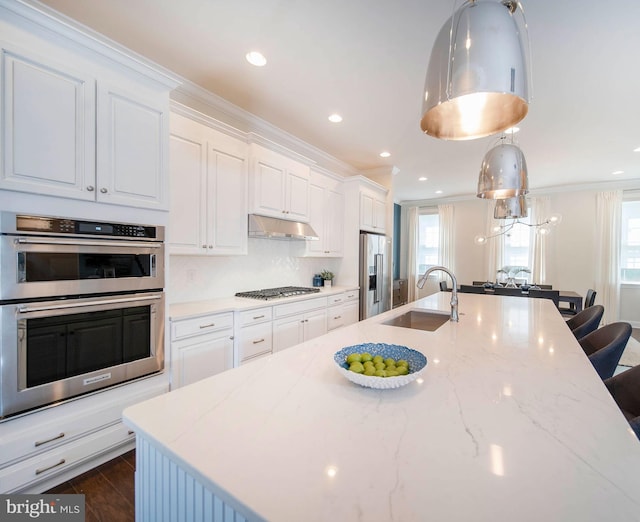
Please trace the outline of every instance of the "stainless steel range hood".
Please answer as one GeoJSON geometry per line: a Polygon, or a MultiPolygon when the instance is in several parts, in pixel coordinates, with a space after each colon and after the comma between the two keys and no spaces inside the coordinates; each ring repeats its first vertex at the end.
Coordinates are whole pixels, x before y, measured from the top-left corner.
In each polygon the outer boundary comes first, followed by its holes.
{"type": "Polygon", "coordinates": [[[320,238],[309,224],[258,215],[249,214],[249,227],[248,236],[255,238],[266,238],[288,240],[317,240],[320,238]]]}

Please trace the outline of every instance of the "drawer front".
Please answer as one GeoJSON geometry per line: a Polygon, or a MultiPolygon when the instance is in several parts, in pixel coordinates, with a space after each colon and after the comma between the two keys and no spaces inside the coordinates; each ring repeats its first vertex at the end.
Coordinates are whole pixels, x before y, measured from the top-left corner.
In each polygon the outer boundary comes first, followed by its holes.
{"type": "MultiPolygon", "coordinates": [[[[159,390],[155,388],[120,400],[114,400],[107,406],[95,408],[88,407],[79,409],[76,413],[64,416],[55,421],[43,422],[38,421],[41,417],[38,412],[22,420],[31,420],[30,426],[15,431],[11,430],[0,438],[0,467],[14,461],[26,458],[30,455],[45,452],[79,438],[83,435],[120,421],[123,409],[129,406],[155,396],[159,394],[159,390]]],[[[91,405],[92,397],[81,399],[86,405],[91,405]]],[[[11,420],[6,423],[6,429],[11,427],[11,420]]]]}
{"type": "Polygon", "coordinates": [[[277,318],[285,317],[290,315],[302,313],[313,310],[324,308],[327,306],[327,300],[326,296],[321,298],[317,298],[306,300],[293,302],[274,306],[274,317],[277,318]]]}
{"type": "Polygon", "coordinates": [[[243,327],[255,324],[261,323],[272,320],[272,307],[265,307],[245,311],[238,313],[239,325],[241,327],[243,327]]]}
{"type": "Polygon", "coordinates": [[[98,453],[120,445],[129,440],[133,440],[134,435],[122,422],[118,423],[93,433],[87,436],[0,470],[0,491],[9,493],[21,489],[30,484],[47,479],[89,459],[98,453]]]}
{"type": "Polygon", "coordinates": [[[242,329],[240,333],[239,352],[238,356],[241,363],[260,355],[272,353],[272,323],[269,322],[246,327],[242,329]]]}
{"type": "Polygon", "coordinates": [[[343,293],[345,300],[346,301],[350,301],[354,300],[359,299],[359,291],[360,290],[357,289],[353,290],[347,291],[343,293]]]}
{"type": "Polygon", "coordinates": [[[171,326],[171,338],[173,341],[197,335],[206,334],[210,332],[228,328],[233,328],[233,312],[219,314],[214,314],[195,318],[172,321],[171,326]]]}
{"type": "Polygon", "coordinates": [[[345,292],[340,294],[337,294],[329,296],[328,299],[328,306],[340,305],[342,303],[346,300],[345,292]]]}

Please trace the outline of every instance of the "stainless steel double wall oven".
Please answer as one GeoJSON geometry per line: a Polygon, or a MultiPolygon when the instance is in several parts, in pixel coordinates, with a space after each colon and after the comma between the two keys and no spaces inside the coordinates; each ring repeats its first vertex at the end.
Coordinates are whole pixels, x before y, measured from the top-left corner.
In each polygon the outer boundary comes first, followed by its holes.
{"type": "Polygon", "coordinates": [[[1,212],[0,221],[0,419],[162,371],[164,366],[164,227],[24,215],[1,212]]]}

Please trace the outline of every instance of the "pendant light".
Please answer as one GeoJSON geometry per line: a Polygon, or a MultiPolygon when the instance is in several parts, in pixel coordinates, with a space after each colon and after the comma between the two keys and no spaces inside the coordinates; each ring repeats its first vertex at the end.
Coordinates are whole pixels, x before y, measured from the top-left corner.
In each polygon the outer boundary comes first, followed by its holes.
{"type": "Polygon", "coordinates": [[[502,199],[524,196],[528,191],[528,175],[525,157],[520,148],[512,143],[506,143],[502,138],[500,143],[488,151],[483,158],[478,181],[477,198],[502,199]]]}
{"type": "Polygon", "coordinates": [[[526,202],[525,196],[519,196],[514,198],[500,199],[496,200],[494,212],[494,219],[505,219],[526,218],[528,214],[528,210],[526,202]]]}
{"type": "Polygon", "coordinates": [[[431,55],[426,77],[421,125],[422,131],[433,137],[450,140],[464,140],[482,137],[501,132],[522,120],[528,112],[529,94],[528,51],[528,36],[521,4],[514,0],[465,0],[463,4],[444,25],[437,36],[431,55]],[[515,15],[517,11],[521,13],[522,23],[518,23],[515,15]]]}

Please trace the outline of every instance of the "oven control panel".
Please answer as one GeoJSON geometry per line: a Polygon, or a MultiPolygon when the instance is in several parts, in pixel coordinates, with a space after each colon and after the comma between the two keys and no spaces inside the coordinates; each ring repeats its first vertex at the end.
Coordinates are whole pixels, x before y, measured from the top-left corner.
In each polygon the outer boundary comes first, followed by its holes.
{"type": "Polygon", "coordinates": [[[3,215],[3,233],[34,234],[69,236],[87,236],[119,239],[142,239],[160,241],[164,240],[164,227],[160,226],[92,221],[53,217],[21,215],[17,214],[14,221],[3,215]],[[6,229],[8,224],[11,229],[6,229]]]}

